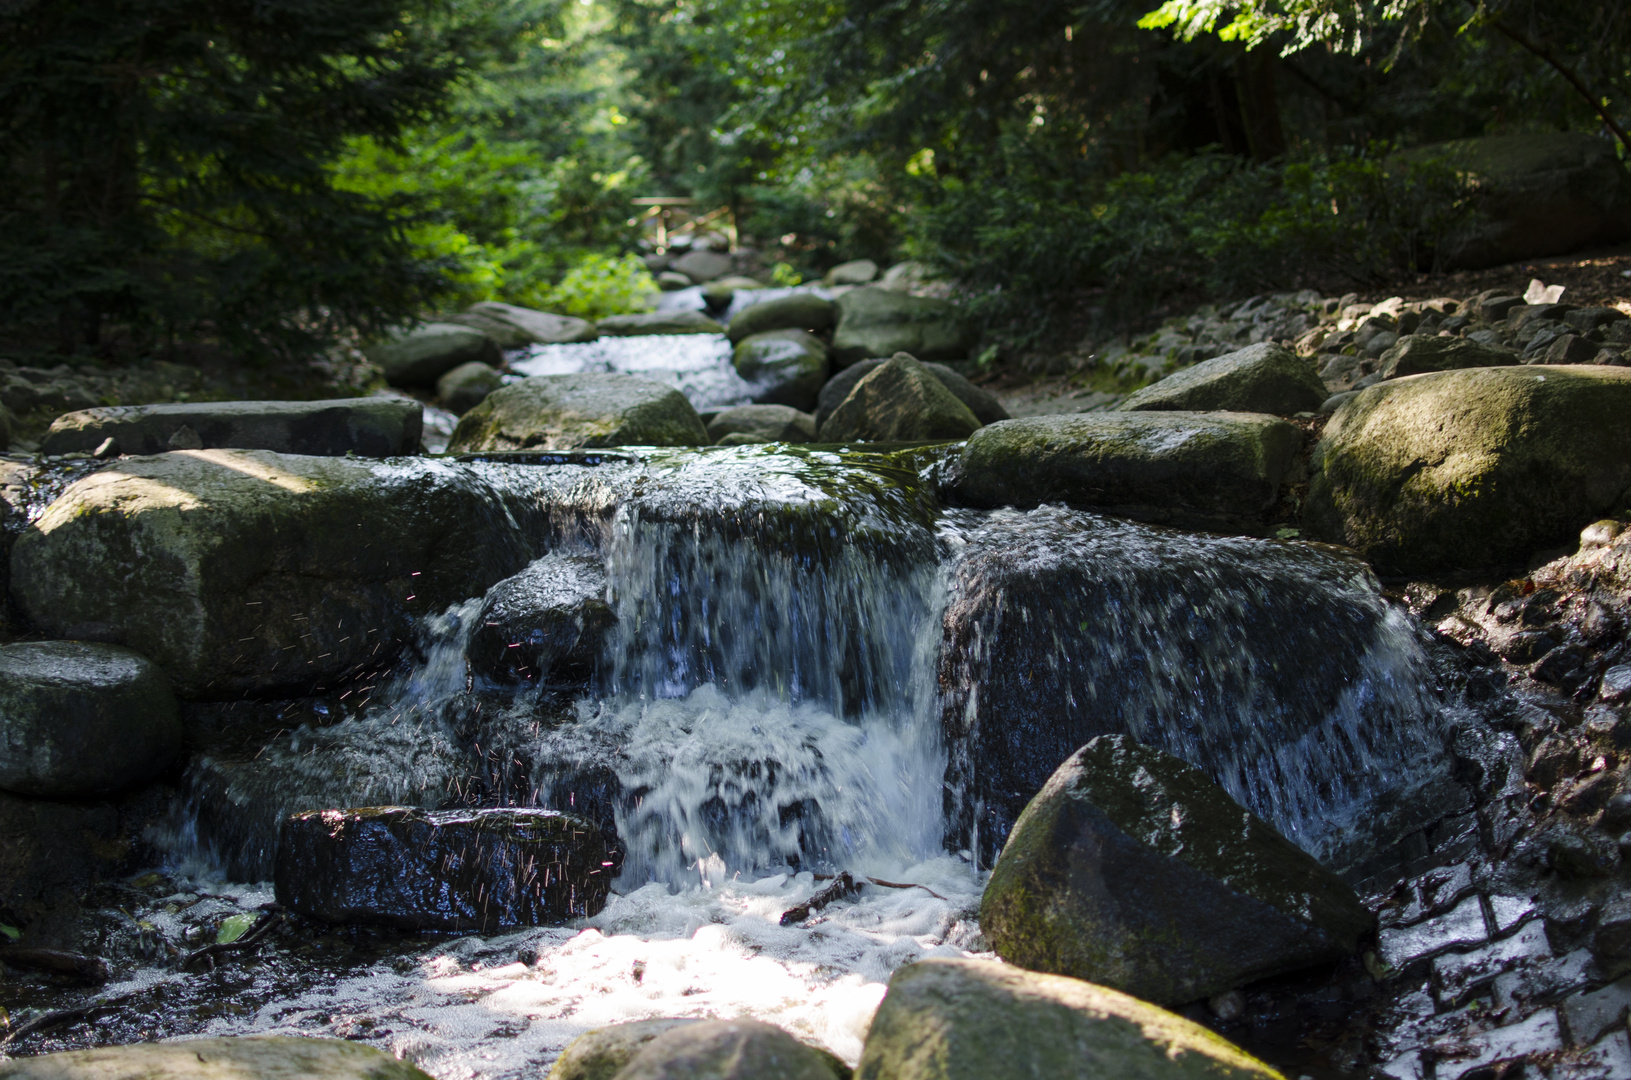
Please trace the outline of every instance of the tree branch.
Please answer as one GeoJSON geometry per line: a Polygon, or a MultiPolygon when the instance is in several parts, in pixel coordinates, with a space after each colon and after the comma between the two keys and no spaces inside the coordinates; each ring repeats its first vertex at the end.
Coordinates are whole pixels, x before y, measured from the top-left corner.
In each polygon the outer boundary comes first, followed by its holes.
{"type": "Polygon", "coordinates": [[[1513,42],[1541,59],[1551,66],[1583,97],[1631,155],[1631,136],[1613,117],[1606,107],[1577,74],[1563,64],[1545,47],[1499,19],[1492,19],[1488,24],[1513,42]]]}

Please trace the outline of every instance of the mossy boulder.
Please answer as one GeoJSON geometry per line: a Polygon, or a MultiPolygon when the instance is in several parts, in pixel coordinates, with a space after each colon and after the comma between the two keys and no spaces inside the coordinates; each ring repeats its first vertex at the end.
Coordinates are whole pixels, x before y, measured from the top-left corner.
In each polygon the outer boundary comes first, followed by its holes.
{"type": "Polygon", "coordinates": [[[378,365],[391,385],[412,388],[432,388],[440,376],[461,364],[476,360],[496,367],[503,361],[499,343],[479,329],[454,323],[432,322],[415,328],[391,340],[364,350],[368,359],[378,365]]]}
{"type": "Polygon", "coordinates": [[[151,780],[170,764],[182,747],[182,731],[176,701],[165,674],[148,659],[124,647],[94,642],[51,641],[19,643],[0,647],[0,789],[23,795],[58,798],[87,798],[113,793],[151,780]]]}
{"type": "Polygon", "coordinates": [[[832,344],[834,361],[840,368],[863,359],[889,357],[904,351],[923,361],[947,361],[965,358],[975,339],[954,305],[945,301],[913,296],[876,286],[868,286],[850,291],[837,300],[837,322],[832,344]]]}
{"type": "Polygon", "coordinates": [[[818,436],[823,442],[955,440],[967,437],[982,426],[976,416],[923,365],[909,355],[900,353],[864,376],[821,425],[818,436]]]}
{"type": "Polygon", "coordinates": [[[468,312],[486,319],[507,325],[524,336],[527,342],[541,344],[560,344],[593,341],[598,335],[594,324],[587,319],[550,313],[494,301],[483,301],[471,306],[468,312]]]}
{"type": "Polygon", "coordinates": [[[837,310],[834,302],[811,292],[796,292],[788,295],[756,302],[744,308],[731,319],[728,330],[729,339],[735,344],[755,335],[777,330],[799,330],[818,332],[830,329],[834,324],[837,310]]]}
{"type": "Polygon", "coordinates": [[[482,362],[470,362],[459,366],[444,374],[437,382],[437,395],[443,407],[456,414],[461,415],[478,405],[492,392],[503,385],[502,375],[494,368],[482,362]]]}
{"type": "Polygon", "coordinates": [[[1119,407],[1122,411],[1174,410],[1197,411],[1221,410],[1282,415],[1316,411],[1329,394],[1311,364],[1282,346],[1264,342],[1184,368],[1132,394],[1119,407]]]}
{"type": "Polygon", "coordinates": [[[1012,1077],[1057,1080],[1282,1080],[1279,1073],[1204,1027],[1128,995],[1075,979],[1024,971],[1001,963],[980,960],[928,959],[896,970],[872,1023],[855,1075],[857,1080],[995,1080],[1012,1077]]]}
{"type": "Polygon", "coordinates": [[[150,1080],[159,1076],[176,1080],[432,1080],[426,1073],[380,1049],[342,1040],[279,1036],[228,1037],[102,1047],[0,1061],[0,1080],[150,1080]]]}
{"type": "Polygon", "coordinates": [[[734,350],[733,363],[738,374],[753,386],[752,399],[755,404],[781,405],[807,412],[812,410],[829,373],[828,349],[822,341],[807,331],[798,329],[784,329],[763,332],[741,340],[734,350]]]}
{"type": "Polygon", "coordinates": [[[1385,574],[1407,574],[1459,570],[1497,572],[1519,567],[1539,550],[1570,543],[1586,525],[1624,506],[1631,480],[1631,368],[1537,365],[1438,372],[1379,383],[1352,397],[1335,412],[1314,452],[1307,508],[1307,525],[1320,536],[1355,548],[1385,574]]]}
{"type": "Polygon", "coordinates": [[[1439,371],[1484,367],[1514,366],[1520,363],[1520,357],[1515,351],[1482,344],[1468,339],[1430,335],[1408,335],[1401,338],[1380,356],[1377,369],[1383,380],[1439,371]]]}
{"type": "Polygon", "coordinates": [[[984,892],[980,913],[981,929],[1001,957],[1025,968],[1089,980],[1160,1004],[1179,1004],[1219,993],[1266,977],[1350,956],[1373,921],[1350,888],[1193,767],[1168,754],[1120,735],[1095,738],[1060,766],[1016,822],[984,892]]]}
{"type": "Polygon", "coordinates": [[[702,1022],[699,1018],[660,1018],[611,1025],[586,1032],[567,1046],[550,1070],[547,1080],[609,1080],[651,1040],[677,1027],[702,1022]]]}
{"type": "Polygon", "coordinates": [[[644,1044],[614,1076],[618,1080],[810,1080],[850,1080],[850,1070],[829,1052],[804,1044],[779,1027],[752,1019],[704,1021],[675,1025],[644,1044]]]}
{"type": "Polygon", "coordinates": [[[267,450],[284,453],[336,456],[348,454],[378,457],[419,453],[424,407],[417,401],[402,395],[310,401],[244,401],[102,407],[68,413],[56,419],[41,441],[42,454],[92,453],[111,437],[115,454],[144,455],[163,453],[173,449],[224,448],[267,450]]]}
{"type": "Polygon", "coordinates": [[[699,415],[683,394],[670,386],[628,375],[600,373],[534,376],[498,389],[462,417],[450,440],[449,451],[565,450],[633,445],[670,447],[707,445],[709,440],[699,415]]]}
{"type": "MultiPolygon", "coordinates": [[[[1009,414],[995,397],[972,383],[947,365],[935,362],[927,362],[922,365],[931,373],[960,401],[971,411],[982,425],[1009,419],[1009,414]]],[[[884,359],[870,359],[856,362],[833,375],[820,389],[815,414],[818,428],[845,399],[861,379],[888,361],[884,359]]]]}
{"type": "Polygon", "coordinates": [[[688,334],[723,334],[725,327],[700,311],[685,309],[670,310],[613,316],[599,320],[595,327],[602,336],[679,335],[688,334]]]}
{"type": "Polygon", "coordinates": [[[525,566],[531,555],[525,533],[472,466],[422,459],[375,460],[274,454],[266,451],[198,450],[121,460],[72,484],[17,540],[11,555],[12,596],[27,619],[56,637],[87,624],[99,624],[98,637],[126,644],[161,665],[182,697],[211,698],[307,691],[371,664],[387,663],[420,617],[476,594],[525,566]]]}
{"type": "Polygon", "coordinates": [[[816,440],[816,428],[813,416],[784,405],[745,405],[722,410],[709,422],[707,430],[714,443],[722,445],[740,445],[776,442],[808,443],[816,440]]]}
{"type": "Polygon", "coordinates": [[[1302,442],[1302,433],[1289,423],[1268,415],[1224,412],[1200,413],[1166,411],[1064,415],[1013,419],[989,425],[975,433],[947,473],[947,496],[966,505],[989,508],[1012,506],[1026,508],[1054,501],[1163,524],[1233,525],[1254,520],[1275,503],[1281,484],[1291,476],[1302,442]]]}

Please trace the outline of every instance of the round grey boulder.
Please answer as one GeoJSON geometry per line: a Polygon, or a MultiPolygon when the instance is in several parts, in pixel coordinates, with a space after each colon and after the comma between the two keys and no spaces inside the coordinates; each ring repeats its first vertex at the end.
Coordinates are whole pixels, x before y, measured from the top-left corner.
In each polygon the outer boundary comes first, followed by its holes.
{"type": "Polygon", "coordinates": [[[834,325],[836,306],[833,302],[811,292],[796,292],[778,298],[756,302],[743,309],[731,319],[728,332],[732,343],[739,343],[747,338],[774,330],[803,330],[816,332],[830,329],[834,325]]]}
{"type": "Polygon", "coordinates": [[[462,415],[479,404],[492,392],[503,385],[502,377],[495,368],[478,360],[461,365],[444,374],[437,382],[437,394],[444,407],[456,414],[462,415]]]}
{"type": "Polygon", "coordinates": [[[716,445],[739,445],[774,442],[810,443],[816,439],[816,428],[813,416],[784,405],[745,405],[722,410],[709,422],[707,430],[716,445]]]}
{"type": "Polygon", "coordinates": [[[788,406],[806,412],[813,409],[829,371],[828,350],[821,340],[805,330],[783,329],[770,331],[741,340],[734,350],[733,363],[739,375],[753,386],[752,400],[757,404],[788,406]]]}
{"type": "Polygon", "coordinates": [[[569,1044],[550,1070],[547,1080],[609,1080],[649,1042],[677,1027],[700,1022],[697,1018],[659,1018],[611,1025],[586,1032],[569,1044]]]}
{"type": "Polygon", "coordinates": [[[475,361],[496,365],[503,361],[499,344],[481,330],[453,323],[433,322],[419,327],[391,341],[364,351],[368,359],[381,367],[390,385],[405,387],[433,387],[440,376],[462,364],[475,361]]]}
{"type": "Polygon", "coordinates": [[[612,316],[599,321],[596,326],[602,336],[634,336],[696,334],[702,333],[715,334],[724,332],[723,326],[700,311],[681,309],[612,316]]]}
{"type": "Polygon", "coordinates": [[[82,641],[23,642],[0,648],[0,789],[27,796],[65,798],[101,796],[149,781],[172,761],[181,748],[182,730],[175,697],[164,673],[144,656],[122,646],[82,641]]]}
{"type": "Polygon", "coordinates": [[[635,445],[656,446],[707,446],[708,435],[694,408],[680,391],[660,383],[623,374],[582,373],[531,377],[496,390],[461,419],[450,440],[449,451],[557,450],[635,445]]]}

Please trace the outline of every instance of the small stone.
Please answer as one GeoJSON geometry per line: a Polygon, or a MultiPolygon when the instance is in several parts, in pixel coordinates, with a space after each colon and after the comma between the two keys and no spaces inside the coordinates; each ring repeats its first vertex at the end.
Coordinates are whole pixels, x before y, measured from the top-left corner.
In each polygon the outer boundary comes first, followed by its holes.
{"type": "Polygon", "coordinates": [[[1568,830],[1560,830],[1550,841],[1547,851],[1549,865],[1562,877],[1577,879],[1595,879],[1609,876],[1619,864],[1619,854],[1616,845],[1609,839],[1593,834],[1584,834],[1568,830]]]}
{"type": "Polygon", "coordinates": [[[457,415],[462,415],[477,405],[491,393],[503,385],[502,376],[494,367],[479,361],[471,361],[454,368],[441,376],[436,383],[437,395],[444,407],[457,415]]]}
{"type": "Polygon", "coordinates": [[[1618,790],[1619,779],[1613,772],[1602,771],[1583,778],[1563,791],[1557,800],[1557,805],[1568,814],[1587,815],[1602,809],[1618,790]]]}
{"type": "Polygon", "coordinates": [[[117,440],[110,435],[102,441],[92,453],[93,457],[100,460],[118,456],[119,452],[117,440]]]}
{"type": "Polygon", "coordinates": [[[1208,1006],[1217,1018],[1225,1022],[1231,1022],[1237,1020],[1245,1014],[1246,1000],[1244,994],[1236,988],[1208,998],[1208,1006]]]}
{"type": "Polygon", "coordinates": [[[820,427],[819,437],[822,442],[955,440],[967,437],[982,426],[971,410],[945,387],[943,383],[912,356],[900,353],[862,378],[820,427]]]}
{"type": "Polygon", "coordinates": [[[840,264],[829,270],[824,277],[824,283],[832,286],[857,285],[866,285],[878,277],[879,266],[871,259],[860,259],[840,264]]]}
{"type": "Polygon", "coordinates": [[[1573,334],[1565,334],[1555,338],[1546,349],[1543,361],[1548,364],[1590,364],[1594,362],[1599,349],[1598,345],[1581,336],[1573,334]]]}
{"type": "Polygon", "coordinates": [[[1631,701],[1631,665],[1617,665],[1605,671],[1599,685],[1599,700],[1605,703],[1614,704],[1631,701]]]}
{"type": "Polygon", "coordinates": [[[731,446],[777,442],[808,443],[816,440],[816,422],[812,415],[784,405],[774,404],[756,404],[722,409],[707,425],[708,434],[716,445],[726,445],[726,438],[732,438],[731,446]]]}

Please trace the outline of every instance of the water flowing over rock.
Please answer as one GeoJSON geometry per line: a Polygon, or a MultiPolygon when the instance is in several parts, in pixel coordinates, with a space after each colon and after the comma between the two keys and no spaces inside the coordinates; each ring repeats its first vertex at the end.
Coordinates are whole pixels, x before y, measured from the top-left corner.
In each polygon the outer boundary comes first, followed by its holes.
{"type": "Polygon", "coordinates": [[[573,375],[537,375],[494,391],[461,418],[449,444],[450,451],[559,450],[632,445],[655,446],[706,446],[708,436],[693,406],[679,391],[655,382],[626,375],[585,373],[573,375]]]}
{"type": "Polygon", "coordinates": [[[1278,344],[1261,343],[1190,366],[1134,393],[1119,408],[1125,411],[1169,410],[1216,410],[1283,415],[1315,411],[1328,395],[1324,384],[1309,363],[1278,344]]]}
{"type": "Polygon", "coordinates": [[[552,553],[530,564],[520,573],[494,585],[486,594],[467,651],[474,674],[504,682],[577,681],[587,677],[601,656],[606,634],[617,618],[605,599],[607,581],[598,556],[552,553]]]}
{"type": "Polygon", "coordinates": [[[431,1080],[425,1072],[377,1048],[335,1039],[276,1036],[268,1037],[220,1038],[106,1047],[0,1061],[0,1078],[7,1080],[143,1080],[159,1076],[181,1080],[293,1080],[297,1077],[313,1080],[431,1080]]]}
{"type": "Polygon", "coordinates": [[[1292,424],[1263,414],[1151,412],[1034,417],[1000,422],[977,431],[944,475],[950,500],[975,507],[1032,507],[1055,501],[1144,521],[1226,529],[1248,528],[1276,503],[1281,485],[1292,477],[1302,436],[1292,424]]]}
{"type": "Polygon", "coordinates": [[[143,656],[123,647],[92,642],[56,641],[19,643],[0,647],[0,790],[37,797],[84,798],[113,793],[153,779],[180,752],[182,733],[175,699],[165,674],[143,656]]]}
{"type": "Polygon", "coordinates": [[[1098,736],[1061,765],[1018,819],[987,884],[980,912],[982,931],[1004,959],[1029,969],[1086,979],[1155,1003],[1174,1005],[1212,996],[1263,978],[1350,956],[1375,921],[1346,885],[1212,783],[1200,770],[1122,736],[1098,736]]]}
{"type": "Polygon", "coordinates": [[[1343,866],[1345,848],[1370,846],[1357,836],[1381,794],[1438,779],[1442,747],[1424,691],[1427,661],[1405,618],[1387,605],[1363,563],[1305,544],[1177,533],[1053,507],[951,517],[944,527],[957,551],[945,611],[939,676],[946,744],[952,753],[948,776],[950,823],[959,841],[991,857],[1024,807],[1071,753],[1097,735],[1125,734],[1199,767],[1232,796],[1305,850],[1343,866]]]}
{"type": "Polygon", "coordinates": [[[115,454],[152,455],[178,448],[174,441],[185,428],[201,449],[231,448],[265,450],[291,454],[387,456],[418,453],[422,430],[422,406],[411,398],[381,396],[306,402],[265,401],[192,403],[95,408],[66,414],[54,421],[41,442],[44,454],[92,453],[111,437],[115,454]]]}
{"type": "Polygon", "coordinates": [[[855,1080],[990,1080],[995,1077],[1046,1077],[1059,1080],[1202,1078],[1209,1080],[1282,1080],[1280,1074],[1200,1025],[1119,992],[1074,979],[1028,972],[990,961],[930,959],[899,969],[873,1021],[855,1080]]]}
{"type": "Polygon", "coordinates": [[[384,462],[230,450],[201,450],[122,460],[72,484],[17,541],[12,556],[12,592],[33,623],[59,636],[79,624],[94,623],[165,668],[181,697],[224,697],[306,690],[392,658],[416,619],[481,591],[524,566],[531,555],[523,530],[501,496],[469,466],[413,458],[384,462]]]}
{"type": "Polygon", "coordinates": [[[1438,372],[1372,386],[1345,403],[1332,418],[1314,452],[1307,507],[1308,523],[1323,537],[1352,546],[1388,575],[1455,570],[1501,571],[1522,564],[1541,549],[1562,544],[1622,502],[1631,486],[1631,428],[1623,420],[1631,411],[1631,370],[1620,367],[1536,366],[1438,372]]]}
{"type": "Polygon", "coordinates": [[[274,878],[279,902],[301,914],[335,923],[378,923],[414,930],[494,932],[497,928],[558,923],[594,915],[604,906],[619,860],[614,838],[603,837],[597,826],[574,816],[538,809],[488,809],[431,811],[395,806],[345,810],[315,810],[285,818],[280,833],[274,878]]]}

